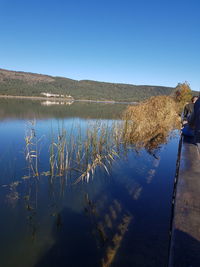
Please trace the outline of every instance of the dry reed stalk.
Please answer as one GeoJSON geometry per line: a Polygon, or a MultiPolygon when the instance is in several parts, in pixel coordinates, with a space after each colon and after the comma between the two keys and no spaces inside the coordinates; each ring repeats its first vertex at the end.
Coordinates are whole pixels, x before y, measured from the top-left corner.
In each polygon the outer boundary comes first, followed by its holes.
{"type": "Polygon", "coordinates": [[[172,97],[168,96],[157,96],[153,97],[138,105],[133,106],[129,106],[125,112],[123,118],[125,119],[124,128],[124,138],[125,142],[136,143],[134,144],[145,146],[154,139],[155,144],[165,142],[169,132],[174,128],[179,127],[180,121],[176,104],[172,97]]]}
{"type": "Polygon", "coordinates": [[[116,147],[118,146],[112,136],[116,136],[116,139],[120,137],[114,134],[114,127],[107,127],[109,126],[99,122],[95,123],[86,129],[86,132],[82,132],[79,126],[75,131],[70,131],[68,136],[66,135],[66,131],[64,128],[59,131],[57,139],[53,137],[52,138],[50,146],[50,172],[51,178],[58,176],[65,176],[67,179],[68,173],[73,174],[72,178],[78,171],[79,175],[75,183],[76,183],[82,180],[89,182],[90,178],[94,175],[95,171],[98,166],[103,167],[108,173],[108,168],[119,154],[116,151],[116,147]]]}
{"type": "Polygon", "coordinates": [[[29,172],[29,176],[39,177],[39,171],[38,162],[39,158],[38,143],[39,141],[36,135],[35,128],[35,121],[30,121],[26,131],[25,140],[26,145],[25,150],[25,156],[28,163],[29,172]]]}

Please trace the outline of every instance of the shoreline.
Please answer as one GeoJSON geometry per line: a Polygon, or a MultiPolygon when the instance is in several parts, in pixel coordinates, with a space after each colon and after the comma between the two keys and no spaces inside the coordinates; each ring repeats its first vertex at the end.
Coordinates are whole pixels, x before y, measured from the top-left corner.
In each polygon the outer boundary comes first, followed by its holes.
{"type": "Polygon", "coordinates": [[[0,98],[18,99],[36,100],[60,101],[69,102],[81,102],[98,103],[115,104],[134,104],[132,105],[139,103],[137,102],[128,102],[124,101],[118,102],[120,101],[106,100],[95,100],[83,99],[65,98],[48,97],[34,96],[22,96],[4,95],[0,95],[0,98]]]}
{"type": "Polygon", "coordinates": [[[0,95],[0,98],[5,98],[18,99],[22,99],[37,100],[52,100],[56,101],[54,100],[62,101],[60,100],[65,101],[74,101],[73,97],[72,99],[70,98],[57,98],[53,97],[49,98],[50,97],[33,96],[21,96],[5,95],[0,95]]]}

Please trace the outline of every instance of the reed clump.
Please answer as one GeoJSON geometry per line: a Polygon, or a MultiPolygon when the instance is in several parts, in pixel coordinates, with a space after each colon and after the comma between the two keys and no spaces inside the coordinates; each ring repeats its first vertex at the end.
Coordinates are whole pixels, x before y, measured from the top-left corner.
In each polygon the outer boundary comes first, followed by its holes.
{"type": "Polygon", "coordinates": [[[40,139],[38,139],[33,125],[31,124],[25,138],[26,144],[26,158],[29,164],[29,173],[28,177],[32,176],[37,177],[41,174],[51,177],[51,181],[58,176],[67,178],[76,183],[83,181],[89,182],[94,175],[96,170],[101,167],[109,174],[109,169],[112,165],[113,161],[121,155],[126,153],[129,148],[135,147],[139,148],[146,147],[150,152],[159,147],[160,144],[166,143],[169,133],[180,125],[180,118],[177,105],[174,99],[169,96],[155,96],[138,105],[129,106],[123,115],[123,120],[107,124],[100,121],[91,124],[82,129],[79,125],[68,130],[63,127],[59,130],[57,134],[53,134],[49,146],[49,154],[48,158],[50,167],[48,171],[44,171],[39,170],[39,154],[38,147],[40,139]]]}
{"type": "Polygon", "coordinates": [[[112,165],[112,163],[118,155],[117,151],[120,144],[118,137],[114,135],[114,131],[115,127],[114,125],[109,126],[101,123],[95,123],[82,132],[81,128],[73,129],[67,134],[66,130],[63,128],[56,139],[53,136],[50,146],[50,155],[49,159],[50,167],[50,171],[48,172],[52,178],[58,176],[72,177],[76,177],[75,183],[85,180],[89,182],[90,179],[94,174],[97,167],[102,167],[109,174],[108,168],[112,165]]]}
{"type": "Polygon", "coordinates": [[[129,106],[123,115],[124,123],[124,141],[129,143],[133,143],[139,146],[143,146],[151,149],[152,148],[157,146],[157,144],[166,143],[168,135],[170,131],[180,126],[180,117],[178,113],[178,108],[176,103],[172,97],[168,96],[157,96],[149,99],[137,105],[133,106],[129,106]]]}
{"type": "Polygon", "coordinates": [[[38,145],[39,141],[36,134],[35,127],[36,122],[33,120],[34,121],[29,121],[27,127],[25,138],[26,147],[25,148],[25,153],[26,161],[28,162],[29,176],[29,177],[31,176],[38,177],[39,175],[39,169],[38,165],[39,157],[38,153],[39,153],[38,149],[38,145]]]}

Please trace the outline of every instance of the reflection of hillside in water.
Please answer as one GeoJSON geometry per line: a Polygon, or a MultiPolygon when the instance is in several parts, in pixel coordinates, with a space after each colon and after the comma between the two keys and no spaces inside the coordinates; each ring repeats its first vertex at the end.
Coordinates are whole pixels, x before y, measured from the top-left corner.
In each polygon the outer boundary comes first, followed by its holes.
{"type": "Polygon", "coordinates": [[[86,118],[95,119],[117,119],[121,118],[121,115],[127,106],[127,104],[94,103],[84,102],[75,102],[69,101],[71,102],[59,101],[39,101],[33,100],[11,99],[0,99],[0,119],[4,120],[13,118],[22,119],[30,119],[37,118],[35,119],[56,118],[61,118],[78,117],[88,119],[86,118]]]}

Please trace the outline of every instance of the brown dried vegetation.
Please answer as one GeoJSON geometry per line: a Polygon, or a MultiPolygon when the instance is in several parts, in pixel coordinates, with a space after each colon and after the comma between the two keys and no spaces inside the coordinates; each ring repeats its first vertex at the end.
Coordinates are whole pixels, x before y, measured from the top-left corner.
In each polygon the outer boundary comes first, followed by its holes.
{"type": "Polygon", "coordinates": [[[135,144],[139,146],[144,146],[150,149],[155,147],[159,144],[166,142],[169,132],[174,129],[180,126],[180,117],[178,114],[178,110],[177,105],[173,98],[169,96],[157,96],[149,99],[145,101],[138,105],[128,107],[123,116],[125,120],[124,131],[124,138],[125,142],[129,142],[135,144]]]}

